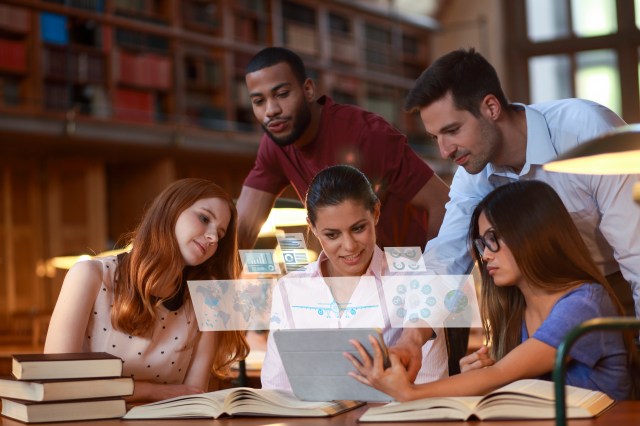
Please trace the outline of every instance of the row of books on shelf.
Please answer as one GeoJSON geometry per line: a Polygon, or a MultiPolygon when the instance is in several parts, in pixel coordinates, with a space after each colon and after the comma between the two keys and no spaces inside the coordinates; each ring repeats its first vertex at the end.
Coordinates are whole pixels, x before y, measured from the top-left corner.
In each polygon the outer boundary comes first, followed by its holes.
{"type": "Polygon", "coordinates": [[[0,5],[0,28],[8,31],[21,33],[25,33],[29,31],[31,26],[27,9],[8,5],[0,5]]]}
{"type": "Polygon", "coordinates": [[[26,46],[23,42],[5,39],[0,39],[0,69],[2,70],[18,72],[22,72],[26,71],[27,67],[26,46]]]}
{"type": "Polygon", "coordinates": [[[104,9],[105,0],[45,0],[53,3],[63,4],[67,6],[88,10],[97,11],[103,11],[104,9]]]}
{"type": "Polygon", "coordinates": [[[150,123],[154,121],[155,109],[156,102],[154,93],[144,91],[128,89],[117,89],[114,96],[113,105],[114,117],[122,120],[140,122],[146,122],[150,123]]]}
{"type": "Polygon", "coordinates": [[[103,82],[105,79],[105,56],[98,52],[85,52],[62,49],[48,46],[43,48],[43,66],[44,76],[49,78],[68,79],[78,82],[103,82]]]}
{"type": "MultiPolygon", "coordinates": [[[[75,39],[72,39],[71,23],[67,16],[59,14],[47,12],[40,12],[40,34],[41,40],[47,43],[64,46],[74,42],[100,47],[107,51],[111,43],[112,33],[109,26],[99,26],[93,27],[82,36],[75,35],[75,39]]],[[[169,49],[168,39],[160,36],[123,28],[116,28],[115,33],[115,40],[120,45],[143,50],[147,49],[165,52],[169,49]]]]}
{"type": "MultiPolygon", "coordinates": [[[[199,394],[181,396],[148,404],[135,406],[128,411],[123,397],[134,394],[134,382],[132,378],[122,376],[123,360],[107,353],[78,353],[74,354],[37,354],[13,355],[12,376],[0,378],[0,396],[2,400],[2,415],[27,423],[99,419],[106,418],[142,419],[215,418],[226,416],[321,417],[333,416],[364,405],[365,401],[301,401],[289,392],[247,388],[234,388],[199,394]]],[[[448,397],[428,398],[401,403],[394,402],[369,408],[358,419],[362,422],[392,422],[430,420],[509,419],[553,419],[555,415],[554,383],[548,381],[529,379],[514,382],[483,396],[471,397],[448,397]]],[[[597,416],[616,403],[604,393],[566,385],[567,418],[589,418],[597,416]]]]}
{"type": "MultiPolygon", "coordinates": [[[[45,77],[67,79],[74,81],[101,82],[105,80],[105,55],[99,52],[63,49],[53,46],[44,46],[43,51],[43,69],[45,77]]],[[[166,90],[170,88],[171,82],[171,64],[168,58],[151,53],[137,54],[115,51],[118,52],[113,57],[116,78],[122,83],[134,85],[141,87],[166,90]]],[[[26,67],[25,47],[23,43],[0,39],[0,66],[12,66],[14,69],[24,71],[26,67]]]]}
{"type": "Polygon", "coordinates": [[[117,51],[113,58],[116,71],[116,78],[121,82],[145,87],[161,89],[168,89],[171,85],[171,64],[169,58],[152,53],[142,53],[136,54],[125,51],[117,51]]]}
{"type": "MultiPolygon", "coordinates": [[[[106,77],[106,57],[102,52],[62,49],[57,46],[43,46],[42,53],[43,75],[47,78],[70,80],[76,82],[104,82],[106,77]]],[[[122,83],[152,89],[168,90],[171,85],[171,63],[168,58],[151,53],[135,54],[122,51],[114,55],[114,67],[116,71],[116,77],[122,83]]],[[[24,42],[0,38],[0,70],[23,72],[27,71],[27,61],[26,46],[24,42]]],[[[217,86],[221,84],[222,78],[220,64],[205,59],[198,74],[198,82],[217,86]]]]}

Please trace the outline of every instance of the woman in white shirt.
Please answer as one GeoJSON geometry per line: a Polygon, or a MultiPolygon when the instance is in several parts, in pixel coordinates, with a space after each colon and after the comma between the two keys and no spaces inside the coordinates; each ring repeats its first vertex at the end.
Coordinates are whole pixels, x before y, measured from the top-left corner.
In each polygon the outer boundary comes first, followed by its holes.
{"type": "MultiPolygon", "coordinates": [[[[392,328],[381,279],[388,271],[384,254],[377,246],[375,229],[380,213],[380,202],[365,175],[356,168],[344,164],[324,169],[315,176],[306,195],[307,220],[310,228],[321,244],[322,250],[317,261],[312,263],[303,271],[289,274],[281,279],[274,291],[270,326],[271,330],[286,328],[349,328],[378,327],[382,329],[385,342],[392,352],[400,342],[404,329],[392,328]]],[[[422,384],[448,375],[446,345],[443,332],[422,346],[422,364],[415,381],[422,384]]],[[[291,390],[275,343],[270,335],[261,377],[263,388],[291,390]]],[[[433,330],[427,329],[428,334],[434,335],[433,330]]]]}

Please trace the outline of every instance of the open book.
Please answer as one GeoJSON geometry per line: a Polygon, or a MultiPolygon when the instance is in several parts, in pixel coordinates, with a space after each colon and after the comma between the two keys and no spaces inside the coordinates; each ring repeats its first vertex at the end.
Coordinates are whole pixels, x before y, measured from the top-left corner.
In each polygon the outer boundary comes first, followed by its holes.
{"type": "Polygon", "coordinates": [[[282,391],[245,388],[232,388],[213,392],[177,397],[149,404],[134,407],[125,415],[123,419],[162,419],[200,417],[217,418],[223,416],[268,416],[291,417],[324,417],[333,416],[365,404],[363,402],[351,401],[313,402],[300,401],[290,393],[282,391]]]}
{"type": "MultiPolygon", "coordinates": [[[[388,422],[436,420],[467,420],[475,417],[481,420],[494,419],[555,419],[554,382],[532,379],[527,379],[514,382],[485,395],[476,397],[440,397],[428,398],[401,403],[393,402],[383,406],[370,408],[359,418],[360,422],[388,422]]],[[[595,417],[614,404],[613,400],[604,393],[566,385],[567,418],[588,418],[595,417]]]]}

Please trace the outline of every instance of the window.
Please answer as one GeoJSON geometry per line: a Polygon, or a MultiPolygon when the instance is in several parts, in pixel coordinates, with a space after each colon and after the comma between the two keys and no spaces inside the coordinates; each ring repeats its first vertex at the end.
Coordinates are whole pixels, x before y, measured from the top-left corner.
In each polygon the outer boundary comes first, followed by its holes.
{"type": "Polygon", "coordinates": [[[605,105],[620,115],[628,122],[640,122],[640,62],[640,0],[516,0],[507,2],[507,32],[513,36],[507,39],[508,51],[512,52],[509,85],[505,89],[512,100],[534,103],[569,97],[578,97],[592,100],[605,105]]]}

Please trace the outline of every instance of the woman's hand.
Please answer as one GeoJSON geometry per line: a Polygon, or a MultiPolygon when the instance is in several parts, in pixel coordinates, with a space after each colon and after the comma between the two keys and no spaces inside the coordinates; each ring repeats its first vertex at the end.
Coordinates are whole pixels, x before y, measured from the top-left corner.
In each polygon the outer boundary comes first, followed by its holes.
{"type": "Polygon", "coordinates": [[[397,354],[390,353],[389,358],[391,366],[385,370],[383,366],[383,354],[377,340],[373,337],[369,335],[369,340],[372,346],[374,355],[373,360],[361,343],[355,340],[350,340],[350,343],[355,347],[358,352],[360,359],[347,352],[343,354],[354,366],[358,372],[350,372],[349,375],[362,383],[376,388],[400,401],[405,400],[413,387],[406,371],[397,354]]]}
{"type": "Polygon", "coordinates": [[[486,367],[495,364],[495,360],[491,358],[488,352],[488,348],[486,346],[482,346],[476,351],[460,359],[459,363],[461,372],[462,373],[469,371],[486,367]]]}

